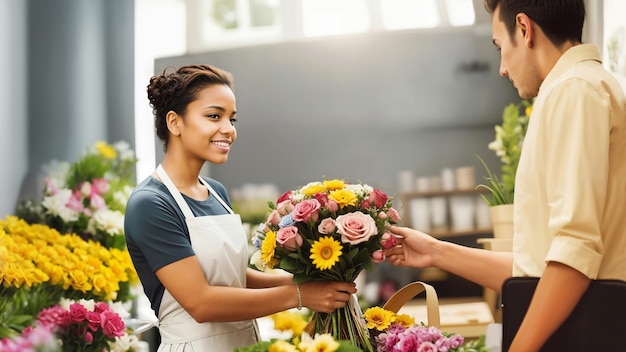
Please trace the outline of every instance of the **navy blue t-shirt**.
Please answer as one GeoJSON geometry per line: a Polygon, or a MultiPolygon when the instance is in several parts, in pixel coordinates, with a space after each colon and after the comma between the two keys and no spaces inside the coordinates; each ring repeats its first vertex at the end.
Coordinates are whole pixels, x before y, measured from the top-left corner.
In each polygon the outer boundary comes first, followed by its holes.
{"type": "MultiPolygon", "coordinates": [[[[126,207],[124,227],[126,242],[131,258],[152,308],[157,316],[165,289],[155,274],[157,270],[167,265],[195,254],[191,245],[189,233],[183,213],[165,185],[154,177],[150,176],[136,186],[129,199],[126,207]]],[[[190,198],[183,194],[183,198],[187,203],[195,216],[220,215],[229,213],[212,193],[206,200],[200,201],[190,198]]],[[[225,187],[217,181],[209,178],[203,177],[226,203],[230,206],[230,202],[225,187]]]]}

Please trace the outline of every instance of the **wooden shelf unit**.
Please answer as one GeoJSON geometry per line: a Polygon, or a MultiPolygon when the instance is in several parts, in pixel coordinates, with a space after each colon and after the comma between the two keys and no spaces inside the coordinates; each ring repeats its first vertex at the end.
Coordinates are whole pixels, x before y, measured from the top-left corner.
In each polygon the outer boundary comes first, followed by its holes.
{"type": "MultiPolygon", "coordinates": [[[[442,190],[422,192],[418,191],[404,192],[399,194],[401,202],[402,221],[405,226],[411,226],[411,216],[410,201],[413,199],[423,198],[444,197],[448,198],[448,203],[451,196],[464,195],[478,195],[482,193],[487,193],[488,191],[481,188],[479,189],[456,190],[446,191],[442,190]]],[[[445,238],[461,236],[484,235],[488,235],[489,238],[492,234],[492,228],[476,228],[469,230],[457,231],[450,229],[450,214],[449,203],[448,206],[447,213],[448,219],[448,229],[434,229],[426,232],[434,237],[441,238],[445,238]]]]}

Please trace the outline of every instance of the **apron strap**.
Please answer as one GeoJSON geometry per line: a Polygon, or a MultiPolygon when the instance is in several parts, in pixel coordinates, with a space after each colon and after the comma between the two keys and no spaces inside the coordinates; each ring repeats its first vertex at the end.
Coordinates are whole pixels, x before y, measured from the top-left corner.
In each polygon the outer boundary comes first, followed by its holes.
{"type": "Polygon", "coordinates": [[[216,198],[230,214],[234,214],[234,212],[228,205],[218,194],[210,185],[209,183],[205,181],[202,177],[199,177],[200,181],[207,187],[210,193],[211,194],[216,197],[216,198]]]}
{"type": "MultiPolygon", "coordinates": [[[[168,189],[171,194],[174,198],[178,204],[181,210],[187,219],[195,217],[189,206],[186,202],[165,171],[161,164],[159,164],[156,170],[157,175],[159,176],[168,189]]],[[[234,214],[234,212],[228,205],[210,185],[209,183],[199,176],[199,180],[206,186],[209,191],[210,195],[214,196],[230,214],[234,214]]]]}
{"type": "Polygon", "coordinates": [[[168,189],[170,193],[174,198],[178,204],[179,207],[187,219],[195,217],[189,206],[186,202],[165,171],[161,164],[159,164],[156,170],[157,175],[159,176],[168,189]]]}

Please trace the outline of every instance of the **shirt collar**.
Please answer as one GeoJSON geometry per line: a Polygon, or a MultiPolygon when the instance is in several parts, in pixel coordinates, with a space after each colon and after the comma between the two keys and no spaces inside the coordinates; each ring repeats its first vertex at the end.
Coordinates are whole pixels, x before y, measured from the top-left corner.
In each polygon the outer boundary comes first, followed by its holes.
{"type": "Polygon", "coordinates": [[[560,58],[544,80],[540,88],[547,87],[554,81],[577,63],[584,61],[593,60],[602,63],[599,51],[596,46],[589,44],[580,44],[572,47],[565,52],[560,58]]]}

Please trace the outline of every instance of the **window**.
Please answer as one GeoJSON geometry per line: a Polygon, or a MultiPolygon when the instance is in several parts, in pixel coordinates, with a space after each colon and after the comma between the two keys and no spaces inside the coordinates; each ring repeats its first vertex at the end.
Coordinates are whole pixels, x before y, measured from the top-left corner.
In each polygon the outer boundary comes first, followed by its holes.
{"type": "Polygon", "coordinates": [[[302,27],[303,35],[308,37],[315,36],[344,34],[364,32],[370,28],[369,9],[365,0],[302,0],[302,27]]]}
{"type": "Polygon", "coordinates": [[[187,0],[187,14],[190,24],[188,28],[189,48],[190,52],[205,50],[209,47],[231,46],[259,42],[269,39],[279,39],[281,34],[280,11],[280,0],[187,0]]]}
{"type": "Polygon", "coordinates": [[[446,8],[448,15],[448,20],[451,26],[465,26],[474,24],[475,20],[475,13],[472,0],[446,0],[446,8]]]}
{"type": "Polygon", "coordinates": [[[441,22],[439,9],[437,0],[380,0],[380,10],[383,29],[394,30],[416,28],[432,28],[438,26],[441,22]]]}
{"type": "Polygon", "coordinates": [[[190,53],[219,47],[245,45],[254,43],[306,37],[352,34],[383,30],[423,29],[453,26],[467,26],[475,23],[474,0],[183,0],[187,3],[188,25],[188,48],[190,53]]]}

